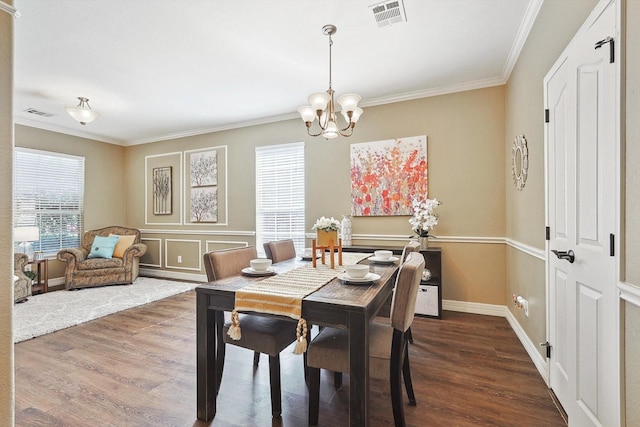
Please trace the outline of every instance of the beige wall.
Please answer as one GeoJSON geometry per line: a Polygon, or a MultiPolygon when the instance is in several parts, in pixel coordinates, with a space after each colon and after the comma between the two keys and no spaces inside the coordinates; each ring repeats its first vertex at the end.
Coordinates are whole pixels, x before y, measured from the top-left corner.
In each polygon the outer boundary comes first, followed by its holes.
{"type": "MultiPolygon", "coordinates": [[[[625,251],[624,280],[629,283],[640,287],[640,166],[640,94],[640,28],[638,24],[640,20],[640,2],[636,0],[628,0],[627,4],[626,29],[626,107],[627,111],[626,130],[626,180],[625,251]]],[[[626,417],[628,426],[640,425],[640,406],[636,403],[640,394],[640,318],[640,308],[627,302],[624,319],[625,331],[624,341],[626,348],[625,354],[626,384],[626,417]]]]}
{"type": "MultiPolygon", "coordinates": [[[[161,239],[162,257],[158,256],[157,241],[153,241],[155,254],[150,254],[141,261],[152,265],[166,256],[169,266],[188,269],[182,271],[204,274],[200,261],[191,259],[205,251],[229,246],[228,241],[236,241],[240,244],[254,244],[255,218],[255,146],[305,141],[307,232],[319,216],[333,216],[337,218],[350,213],[350,144],[362,142],[423,135],[428,136],[429,196],[438,198],[443,204],[438,208],[440,223],[434,231],[435,236],[443,236],[443,298],[504,305],[504,248],[500,244],[446,242],[446,238],[454,236],[479,237],[504,237],[505,210],[504,193],[505,184],[503,143],[504,105],[504,87],[484,89],[366,108],[353,137],[328,141],[307,136],[302,122],[298,119],[130,147],[126,147],[127,205],[127,221],[129,225],[148,230],[170,230],[169,234],[145,233],[146,238],[161,239]],[[229,225],[165,225],[145,224],[145,157],[217,146],[227,146],[229,213],[229,225]],[[178,255],[182,255],[183,263],[176,265],[178,255]],[[201,240],[200,246],[192,240],[201,240]]],[[[399,217],[353,217],[353,233],[396,237],[396,241],[385,243],[400,245],[408,240],[411,231],[407,216],[399,217]]],[[[354,239],[354,243],[368,244],[376,241],[354,239]]],[[[173,154],[165,160],[173,161],[173,154]]],[[[159,157],[152,157],[154,165],[159,157]]]]}
{"type": "MultiPolygon", "coordinates": [[[[552,0],[544,2],[506,87],[505,98],[506,111],[504,151],[506,155],[504,171],[507,180],[506,193],[506,234],[508,238],[532,247],[541,253],[545,247],[545,224],[544,167],[543,79],[596,4],[597,0],[552,0]],[[511,147],[515,136],[524,134],[527,139],[529,152],[529,171],[525,188],[519,192],[511,181],[511,147]]],[[[509,300],[514,293],[524,296],[530,303],[529,318],[525,316],[511,304],[508,305],[533,343],[546,341],[546,301],[544,260],[513,248],[508,248],[505,300],[509,300]]],[[[540,348],[541,356],[544,349],[540,348]]]]}
{"type": "MultiPolygon", "coordinates": [[[[24,126],[16,125],[15,130],[16,146],[74,155],[85,157],[84,226],[86,230],[104,227],[111,225],[123,225],[126,221],[126,206],[124,172],[124,147],[49,131],[24,126]]],[[[65,264],[54,260],[50,260],[49,267],[49,278],[63,277],[65,264]]]]}
{"type": "Polygon", "coordinates": [[[12,228],[12,194],[13,124],[13,17],[0,11],[0,185],[3,196],[0,200],[0,251],[3,255],[0,259],[0,319],[0,426],[14,426],[14,379],[12,317],[13,303],[13,287],[7,284],[13,283],[13,261],[12,228]]]}

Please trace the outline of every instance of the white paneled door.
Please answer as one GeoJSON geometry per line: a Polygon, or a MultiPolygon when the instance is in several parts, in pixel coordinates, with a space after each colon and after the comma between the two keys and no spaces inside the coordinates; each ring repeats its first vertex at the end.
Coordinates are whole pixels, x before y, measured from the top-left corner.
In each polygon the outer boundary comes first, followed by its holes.
{"type": "Polygon", "coordinates": [[[619,207],[619,163],[617,159],[619,152],[619,69],[617,25],[618,7],[617,0],[600,2],[544,80],[545,102],[548,113],[546,131],[548,250],[547,277],[549,305],[550,385],[568,414],[569,426],[620,426],[620,366],[619,315],[617,285],[617,238],[619,207]]]}

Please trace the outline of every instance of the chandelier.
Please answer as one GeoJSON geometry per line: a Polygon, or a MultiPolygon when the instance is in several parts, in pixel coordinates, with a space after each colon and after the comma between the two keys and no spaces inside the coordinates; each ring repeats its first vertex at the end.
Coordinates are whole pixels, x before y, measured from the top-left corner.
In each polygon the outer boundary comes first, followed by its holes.
{"type": "Polygon", "coordinates": [[[76,120],[82,125],[84,125],[93,121],[101,115],[94,110],[93,111],[88,103],[89,99],[82,97],[78,97],[79,102],[78,106],[65,107],[66,111],[76,120]]]}
{"type": "Polygon", "coordinates": [[[314,137],[322,135],[325,139],[332,139],[341,136],[348,137],[352,135],[356,123],[363,112],[357,105],[361,98],[358,94],[347,94],[340,96],[337,100],[338,104],[342,107],[341,112],[347,124],[344,128],[338,127],[334,102],[334,90],[332,89],[331,68],[331,54],[332,40],[331,36],[336,33],[337,29],[334,25],[329,25],[322,27],[322,32],[329,37],[329,87],[327,91],[312,94],[307,98],[311,106],[303,106],[297,109],[305,123],[309,135],[314,137]],[[314,120],[317,119],[320,129],[319,133],[311,133],[311,127],[314,120]]]}

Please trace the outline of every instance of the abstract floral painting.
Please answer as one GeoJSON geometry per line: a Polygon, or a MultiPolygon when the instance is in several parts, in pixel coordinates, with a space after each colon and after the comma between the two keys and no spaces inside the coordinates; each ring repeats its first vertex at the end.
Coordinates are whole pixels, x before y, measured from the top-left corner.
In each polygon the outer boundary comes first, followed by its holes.
{"type": "Polygon", "coordinates": [[[413,212],[411,203],[414,198],[424,199],[428,198],[428,188],[427,139],[426,135],[421,136],[354,144],[350,146],[351,164],[351,182],[352,216],[382,216],[411,215],[413,212]]]}

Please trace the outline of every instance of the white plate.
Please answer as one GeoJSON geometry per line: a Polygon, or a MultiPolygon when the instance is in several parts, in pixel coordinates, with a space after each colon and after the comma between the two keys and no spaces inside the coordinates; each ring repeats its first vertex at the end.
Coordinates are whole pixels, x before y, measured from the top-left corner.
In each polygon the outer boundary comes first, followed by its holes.
{"type": "Polygon", "coordinates": [[[241,270],[243,274],[245,274],[251,276],[267,276],[276,274],[275,270],[272,268],[268,268],[267,270],[263,271],[257,271],[255,270],[251,267],[246,267],[241,270]]]}
{"type": "Polygon", "coordinates": [[[346,273],[342,273],[337,276],[339,279],[345,282],[350,283],[369,283],[378,280],[381,276],[378,274],[369,272],[365,277],[361,278],[353,278],[346,273]]]}
{"type": "Polygon", "coordinates": [[[384,259],[379,258],[374,255],[374,256],[369,257],[369,261],[370,260],[375,263],[386,263],[390,264],[395,262],[399,260],[399,258],[397,257],[392,256],[392,257],[384,259]]]}

